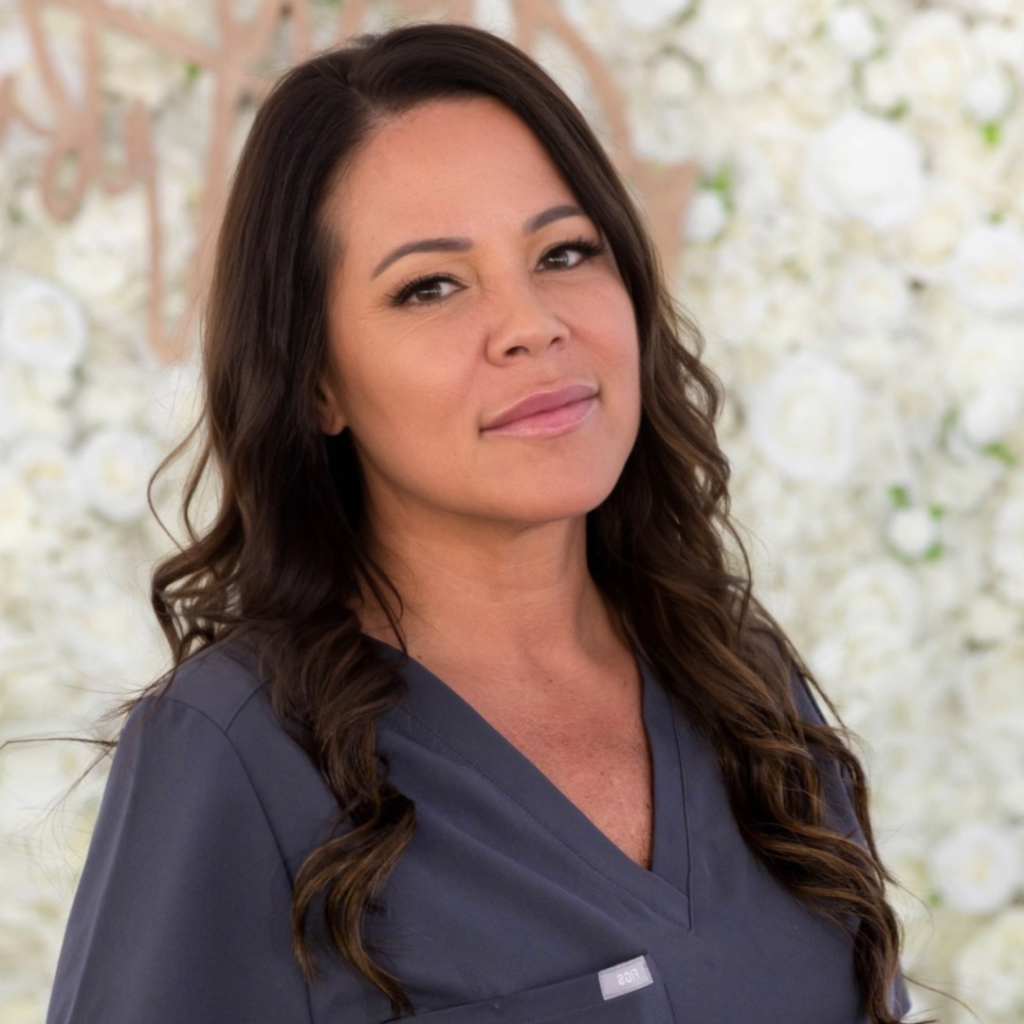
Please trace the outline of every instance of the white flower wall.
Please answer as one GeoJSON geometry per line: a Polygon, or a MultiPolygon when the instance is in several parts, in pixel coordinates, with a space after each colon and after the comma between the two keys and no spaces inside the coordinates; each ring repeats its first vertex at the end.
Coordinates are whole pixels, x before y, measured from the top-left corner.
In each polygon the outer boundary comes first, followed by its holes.
{"type": "MultiPolygon", "coordinates": [[[[734,468],[734,510],[750,534],[757,586],[858,735],[874,787],[873,814],[884,855],[909,891],[892,893],[909,935],[904,964],[913,976],[954,993],[991,1024],[1024,1023],[1024,275],[1024,2],[1020,0],[865,0],[560,0],[561,12],[609,68],[627,103],[632,148],[651,161],[696,163],[698,186],[681,223],[676,292],[707,336],[706,357],[729,391],[720,434],[734,468]]],[[[39,198],[45,152],[34,134],[14,125],[0,150],[0,738],[82,733],[111,700],[153,678],[166,662],[146,600],[146,575],[167,544],[146,508],[145,480],[194,414],[195,372],[190,358],[165,366],[147,345],[147,220],[142,191],[92,192],[71,220],[54,219],[39,198]]],[[[0,1020],[41,1023],[64,924],[104,779],[100,769],[52,815],[46,813],[91,756],[79,743],[9,744],[0,754],[0,1020]]],[[[111,32],[104,39],[104,104],[146,103],[157,127],[166,287],[171,310],[183,308],[203,181],[203,135],[214,85],[193,66],[111,32]]],[[[0,4],[0,71],[42,123],[53,116],[18,3],[0,4]]],[[[123,0],[120,6],[198,40],[215,37],[214,3],[123,0]]],[[[54,3],[46,25],[67,88],[83,88],[75,14],[54,3]]],[[[585,106],[590,97],[586,75],[564,50],[543,39],[537,55],[585,106]]],[[[518,5],[490,0],[471,5],[478,24],[511,32],[518,5]]],[[[966,1022],[964,1009],[915,987],[915,1009],[966,1022]]],[[[315,26],[332,24],[338,3],[312,3],[315,26]]],[[[369,23],[400,19],[401,6],[377,4],[369,23]]],[[[236,3],[240,17],[260,5],[236,3]]]]}

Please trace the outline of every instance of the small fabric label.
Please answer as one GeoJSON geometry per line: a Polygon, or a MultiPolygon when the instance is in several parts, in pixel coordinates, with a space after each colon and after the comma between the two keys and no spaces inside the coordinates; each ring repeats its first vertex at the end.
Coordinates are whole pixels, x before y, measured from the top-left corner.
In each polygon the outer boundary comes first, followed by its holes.
{"type": "Polygon", "coordinates": [[[653,980],[644,956],[636,958],[605,969],[599,972],[598,976],[603,999],[608,1000],[652,984],[653,980]]]}

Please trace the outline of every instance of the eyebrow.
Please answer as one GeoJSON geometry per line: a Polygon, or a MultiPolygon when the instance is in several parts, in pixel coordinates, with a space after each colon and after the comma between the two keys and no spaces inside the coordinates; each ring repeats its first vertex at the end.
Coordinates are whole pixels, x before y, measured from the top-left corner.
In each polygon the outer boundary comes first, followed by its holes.
{"type": "MultiPolygon", "coordinates": [[[[438,237],[418,240],[402,244],[386,255],[378,264],[371,275],[371,279],[375,278],[396,261],[410,254],[425,252],[461,252],[469,250],[472,246],[472,241],[465,237],[438,237]]],[[[551,223],[560,219],[577,216],[587,216],[579,206],[562,204],[550,208],[526,220],[523,225],[523,234],[531,234],[551,223]]]]}

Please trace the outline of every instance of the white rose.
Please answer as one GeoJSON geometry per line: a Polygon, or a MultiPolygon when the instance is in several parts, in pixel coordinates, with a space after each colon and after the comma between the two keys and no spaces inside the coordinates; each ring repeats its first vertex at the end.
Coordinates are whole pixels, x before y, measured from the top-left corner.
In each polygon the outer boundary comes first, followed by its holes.
{"type": "Polygon", "coordinates": [[[872,59],[863,65],[859,81],[860,90],[867,106],[878,113],[887,114],[906,100],[903,81],[890,54],[872,59]]]}
{"type": "Polygon", "coordinates": [[[836,8],[829,17],[828,28],[831,39],[846,56],[854,60],[861,60],[871,55],[879,46],[879,33],[871,15],[864,7],[850,4],[836,8]]]}
{"type": "Polygon", "coordinates": [[[0,348],[27,367],[61,371],[70,370],[79,363],[85,350],[88,335],[86,322],[83,312],[67,293],[51,282],[41,278],[20,274],[5,276],[0,294],[0,348]]]}
{"type": "Polygon", "coordinates": [[[1007,385],[992,385],[976,393],[962,408],[959,421],[960,429],[971,444],[980,447],[999,441],[1009,433],[1020,416],[1022,401],[1020,389],[1007,385]]]}
{"type": "Polygon", "coordinates": [[[997,825],[980,822],[972,822],[960,826],[944,838],[933,850],[931,860],[933,875],[945,903],[953,909],[967,913],[984,914],[998,910],[1013,898],[1022,880],[1022,864],[1017,838],[1008,830],[997,825]]]}
{"type": "Polygon", "coordinates": [[[28,438],[16,445],[10,454],[10,465],[35,496],[37,509],[41,517],[51,520],[61,520],[67,524],[76,518],[82,505],[81,484],[75,465],[66,448],[55,441],[43,438],[28,438]]]}
{"type": "Polygon", "coordinates": [[[869,561],[853,569],[838,581],[824,603],[827,618],[837,623],[842,631],[869,632],[897,644],[916,637],[922,625],[922,597],[919,586],[913,574],[906,568],[890,560],[869,561]]]}
{"type": "Polygon", "coordinates": [[[874,256],[863,254],[847,262],[840,274],[837,292],[837,313],[840,320],[846,327],[856,331],[886,330],[900,326],[910,310],[910,297],[906,279],[898,270],[874,256]]]}
{"type": "Polygon", "coordinates": [[[923,901],[931,887],[927,848],[925,843],[902,832],[879,836],[880,855],[885,865],[896,878],[899,888],[887,891],[887,896],[894,904],[901,921],[905,923],[927,916],[928,910],[923,901]]]}
{"type": "Polygon", "coordinates": [[[756,36],[740,36],[732,39],[723,39],[721,45],[714,51],[706,65],[707,80],[713,90],[726,97],[735,97],[755,93],[769,84],[777,73],[776,63],[763,40],[756,36]]]}
{"type": "Polygon", "coordinates": [[[960,299],[970,306],[983,312],[994,314],[1012,313],[1024,309],[1024,232],[1012,223],[975,225],[963,237],[948,267],[947,283],[960,299]]]}
{"type": "Polygon", "coordinates": [[[943,360],[947,387],[964,402],[987,390],[1014,384],[1024,379],[1024,327],[1011,321],[990,321],[975,319],[955,340],[954,344],[943,360]]]}
{"type": "Polygon", "coordinates": [[[897,35],[893,46],[893,60],[912,103],[927,109],[958,109],[964,92],[970,65],[970,52],[966,42],[967,28],[962,19],[948,11],[930,10],[910,15],[897,35]]]}
{"type": "MultiPolygon", "coordinates": [[[[989,61],[1005,63],[1009,68],[1024,68],[1024,23],[1015,24],[1008,20],[1002,23],[986,19],[977,19],[971,33],[971,44],[973,49],[981,58],[989,61]]],[[[1016,4],[1018,0],[1006,0],[1006,4],[1016,4]]]]}
{"type": "Polygon", "coordinates": [[[643,0],[642,4],[634,0],[618,0],[617,9],[622,22],[630,27],[644,31],[656,29],[668,21],[681,15],[690,9],[694,0],[643,0]]]}
{"type": "MultiPolygon", "coordinates": [[[[973,642],[987,645],[1006,641],[1016,633],[1021,624],[1020,614],[1008,604],[989,594],[982,594],[969,600],[966,611],[965,628],[966,634],[973,642]]],[[[1013,675],[1012,692],[1018,712],[1024,712],[1024,695],[1021,691],[1020,680],[1024,675],[1024,652],[1017,651],[1017,660],[1010,663],[1013,675]]],[[[1005,673],[1001,675],[997,671],[996,688],[997,692],[1003,680],[1009,682],[1005,673]]],[[[1000,651],[999,656],[1000,660],[997,664],[1002,665],[1007,652],[1000,651]]],[[[985,684],[991,681],[986,675],[985,684]]]]}
{"type": "Polygon", "coordinates": [[[472,17],[473,23],[477,26],[493,33],[509,38],[514,34],[516,25],[515,14],[509,0],[473,0],[472,17]]]}
{"type": "Polygon", "coordinates": [[[997,122],[1003,119],[1007,113],[1014,96],[1015,88],[1013,80],[1005,68],[997,65],[986,67],[973,75],[967,85],[965,96],[965,106],[969,113],[981,122],[997,122]]]}
{"type": "Polygon", "coordinates": [[[147,422],[157,437],[169,441],[179,441],[194,423],[200,412],[202,396],[201,370],[195,352],[192,356],[161,368],[154,375],[152,385],[152,400],[147,410],[147,422]]]}
{"type": "Polygon", "coordinates": [[[954,963],[954,974],[959,991],[966,993],[967,1001],[989,1021],[996,1014],[1005,1022],[1020,1020],[1024,1010],[1024,972],[1020,969],[1024,960],[1024,907],[1013,907],[1004,911],[991,921],[984,924],[957,953],[954,963]]]}
{"type": "Polygon", "coordinates": [[[692,98],[698,86],[698,80],[692,64],[677,55],[671,53],[660,56],[651,70],[649,90],[654,101],[675,105],[681,104],[692,98]]]}
{"type": "Polygon", "coordinates": [[[684,216],[683,224],[685,240],[698,243],[710,241],[720,235],[727,225],[729,217],[721,196],[716,190],[702,189],[695,193],[684,216]]]}
{"type": "Polygon", "coordinates": [[[163,104],[186,83],[186,64],[179,58],[164,54],[143,42],[121,34],[103,33],[100,37],[105,89],[128,99],[140,101],[152,109],[163,104]]]}
{"type": "Polygon", "coordinates": [[[112,428],[97,431],[84,443],[77,455],[78,468],[86,499],[93,508],[108,518],[117,522],[128,522],[138,517],[147,508],[146,487],[156,462],[151,447],[140,434],[124,430],[112,428]]]}
{"type": "Polygon", "coordinates": [[[805,196],[816,211],[832,219],[860,219],[877,229],[887,229],[908,221],[917,211],[922,199],[923,185],[923,153],[920,144],[906,129],[883,119],[858,111],[848,111],[839,115],[825,128],[811,136],[806,152],[802,184],[805,196]]]}
{"type": "Polygon", "coordinates": [[[990,562],[995,572],[996,582],[1001,594],[1016,605],[1024,605],[1024,498],[1018,497],[1005,501],[995,518],[989,554],[990,562]]]}
{"type": "Polygon", "coordinates": [[[979,198],[974,192],[957,183],[946,181],[937,181],[932,183],[915,217],[899,230],[896,237],[897,252],[910,274],[930,284],[945,284],[946,265],[953,255],[961,237],[972,221],[982,214],[979,198]]]}
{"type": "Polygon", "coordinates": [[[939,540],[939,526],[936,517],[927,509],[918,506],[895,509],[889,516],[885,530],[886,541],[899,553],[909,558],[921,558],[933,549],[939,540]]]}
{"type": "MultiPolygon", "coordinates": [[[[982,731],[1006,731],[1024,739],[1024,641],[1012,640],[1003,646],[977,655],[966,664],[957,691],[968,718],[974,721],[982,731]]],[[[991,597],[984,597],[974,603],[973,618],[987,614],[987,621],[979,623],[987,639],[1001,639],[1021,621],[1018,613],[991,597]]]]}
{"type": "Polygon", "coordinates": [[[79,213],[66,229],[57,248],[56,272],[65,284],[94,308],[109,311],[127,308],[144,296],[147,278],[146,246],[148,239],[148,214],[141,189],[134,189],[119,195],[111,196],[93,193],[85,200],[79,213]]]}
{"type": "Polygon", "coordinates": [[[750,430],[752,439],[762,455],[793,479],[834,483],[844,480],[852,469],[857,458],[857,426],[862,404],[861,390],[855,378],[831,361],[809,354],[801,354],[782,361],[777,370],[756,387],[750,403],[750,430]]]}
{"type": "Polygon", "coordinates": [[[32,532],[33,504],[31,493],[22,481],[9,471],[0,470],[0,551],[14,551],[24,544],[32,532]]]}

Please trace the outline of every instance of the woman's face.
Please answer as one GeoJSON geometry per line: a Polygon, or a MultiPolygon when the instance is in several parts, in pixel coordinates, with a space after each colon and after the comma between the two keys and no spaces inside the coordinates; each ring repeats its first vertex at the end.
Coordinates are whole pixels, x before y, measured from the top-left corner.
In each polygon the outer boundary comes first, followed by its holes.
{"type": "Polygon", "coordinates": [[[367,484],[371,517],[393,512],[525,525],[580,516],[597,506],[612,490],[636,437],[640,415],[639,356],[633,305],[602,237],[529,129],[503,105],[486,97],[429,102],[383,125],[360,152],[327,204],[326,214],[340,251],[329,288],[330,364],[320,384],[320,417],[326,434],[350,428],[367,484]],[[554,400],[563,407],[496,427],[493,422],[522,400],[570,388],[554,400]]]}

